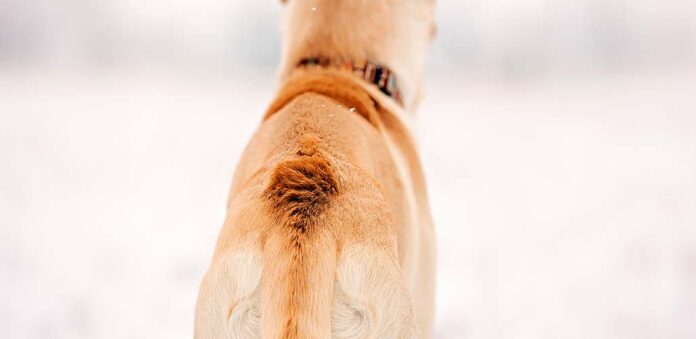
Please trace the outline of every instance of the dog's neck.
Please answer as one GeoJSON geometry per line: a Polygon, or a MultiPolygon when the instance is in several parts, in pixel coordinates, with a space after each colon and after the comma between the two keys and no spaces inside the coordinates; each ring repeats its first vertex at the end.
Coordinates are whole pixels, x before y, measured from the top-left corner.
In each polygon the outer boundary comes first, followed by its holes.
{"type": "Polygon", "coordinates": [[[286,9],[283,59],[281,69],[281,78],[285,79],[294,71],[303,59],[319,57],[323,58],[361,62],[365,61],[386,66],[396,74],[400,91],[401,100],[406,111],[413,111],[419,100],[425,55],[430,33],[430,17],[432,13],[423,13],[422,6],[429,0],[288,0],[286,9]]]}
{"type": "Polygon", "coordinates": [[[395,101],[399,106],[404,106],[396,79],[396,75],[388,68],[371,62],[360,62],[341,60],[334,60],[322,58],[305,58],[300,61],[299,67],[313,69],[319,68],[326,69],[335,69],[345,73],[349,73],[377,87],[381,93],[395,101]]]}

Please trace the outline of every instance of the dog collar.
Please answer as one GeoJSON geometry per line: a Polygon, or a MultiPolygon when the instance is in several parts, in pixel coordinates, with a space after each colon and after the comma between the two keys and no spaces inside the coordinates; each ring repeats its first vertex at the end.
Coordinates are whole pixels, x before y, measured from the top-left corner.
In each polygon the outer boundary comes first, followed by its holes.
{"type": "Polygon", "coordinates": [[[401,106],[403,106],[401,95],[397,85],[396,76],[390,69],[381,65],[367,61],[363,62],[337,61],[326,58],[304,58],[298,63],[298,67],[310,68],[315,67],[331,68],[340,69],[352,73],[371,84],[376,85],[380,91],[397,102],[401,106]]]}

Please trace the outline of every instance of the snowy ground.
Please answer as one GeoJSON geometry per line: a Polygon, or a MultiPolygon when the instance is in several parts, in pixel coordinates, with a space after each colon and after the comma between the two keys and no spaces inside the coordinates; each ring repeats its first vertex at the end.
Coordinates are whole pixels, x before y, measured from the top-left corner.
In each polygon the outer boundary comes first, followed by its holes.
{"type": "MultiPolygon", "coordinates": [[[[431,79],[426,100],[421,108],[417,133],[426,170],[439,240],[438,338],[496,338],[689,339],[696,335],[696,73],[644,72],[637,74],[557,78],[531,83],[505,83],[488,79],[471,79],[455,83],[431,79]]],[[[0,71],[0,265],[0,332],[3,338],[190,338],[198,282],[207,266],[222,219],[227,188],[235,163],[273,92],[264,81],[233,81],[233,77],[186,77],[128,70],[103,74],[45,70],[19,71],[0,71]]]]}

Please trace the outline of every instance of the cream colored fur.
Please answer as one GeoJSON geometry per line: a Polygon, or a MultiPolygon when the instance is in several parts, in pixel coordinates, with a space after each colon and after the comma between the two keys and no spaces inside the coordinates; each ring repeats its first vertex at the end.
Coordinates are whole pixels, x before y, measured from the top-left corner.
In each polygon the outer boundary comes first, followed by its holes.
{"type": "Polygon", "coordinates": [[[199,339],[224,338],[304,339],[313,338],[430,338],[433,332],[435,261],[434,236],[423,176],[413,139],[405,122],[404,111],[376,89],[349,74],[322,70],[297,71],[293,66],[300,58],[318,56],[379,62],[395,70],[403,89],[407,110],[412,110],[417,103],[425,49],[432,30],[432,0],[288,0],[284,31],[285,41],[280,93],[240,159],[230,191],[227,216],[219,237],[212,263],[201,285],[196,311],[195,337],[199,339]]]}

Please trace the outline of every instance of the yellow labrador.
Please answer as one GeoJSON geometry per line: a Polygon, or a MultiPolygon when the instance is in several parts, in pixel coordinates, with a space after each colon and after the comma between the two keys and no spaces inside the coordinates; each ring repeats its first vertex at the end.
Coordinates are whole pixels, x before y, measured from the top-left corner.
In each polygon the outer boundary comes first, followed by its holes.
{"type": "Polygon", "coordinates": [[[281,70],[281,88],[242,156],[230,190],[228,211],[209,270],[200,287],[195,323],[195,338],[216,338],[428,338],[432,335],[434,314],[435,249],[433,229],[422,171],[407,121],[418,100],[426,48],[433,31],[433,0],[288,0],[285,16],[283,64],[281,70]]]}

